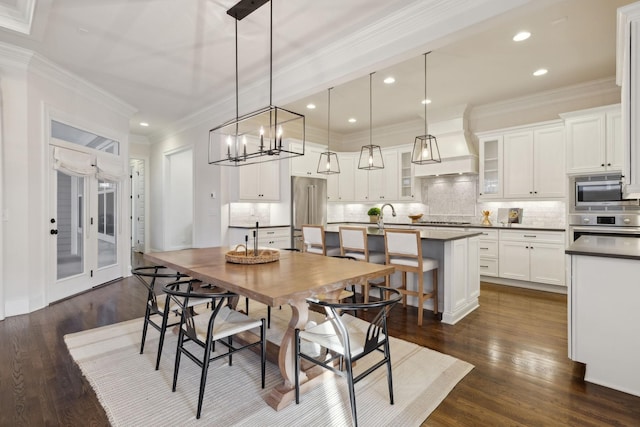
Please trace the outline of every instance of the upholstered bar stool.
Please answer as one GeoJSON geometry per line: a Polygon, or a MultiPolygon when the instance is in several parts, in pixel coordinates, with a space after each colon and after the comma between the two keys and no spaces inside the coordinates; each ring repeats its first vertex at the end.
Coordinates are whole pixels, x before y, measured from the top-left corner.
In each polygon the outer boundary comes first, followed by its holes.
{"type": "MultiPolygon", "coordinates": [[[[358,260],[368,262],[379,264],[385,264],[386,261],[385,254],[381,252],[369,251],[368,246],[367,228],[361,227],[339,226],[339,234],[341,255],[352,257],[358,260]]],[[[362,292],[365,304],[369,302],[369,283],[377,284],[381,284],[385,281],[381,278],[380,282],[375,281],[367,282],[367,284],[362,286],[362,292]]]]}
{"type": "MultiPolygon", "coordinates": [[[[418,297],[418,325],[421,326],[423,321],[423,302],[428,299],[433,299],[434,314],[438,314],[438,271],[439,263],[437,259],[423,258],[420,231],[408,229],[387,229],[384,234],[385,240],[385,246],[386,264],[394,266],[396,270],[402,272],[402,285],[398,289],[403,295],[403,306],[406,306],[406,295],[418,297]],[[417,291],[407,290],[407,273],[415,273],[417,277],[417,291]],[[424,292],[424,273],[432,271],[433,290],[429,292],[424,292]]],[[[390,286],[390,276],[387,276],[385,285],[390,286]]]]}
{"type": "Polygon", "coordinates": [[[340,255],[340,247],[326,247],[324,228],[322,225],[302,225],[303,243],[304,241],[303,252],[311,253],[329,256],[333,256],[340,255]]]}

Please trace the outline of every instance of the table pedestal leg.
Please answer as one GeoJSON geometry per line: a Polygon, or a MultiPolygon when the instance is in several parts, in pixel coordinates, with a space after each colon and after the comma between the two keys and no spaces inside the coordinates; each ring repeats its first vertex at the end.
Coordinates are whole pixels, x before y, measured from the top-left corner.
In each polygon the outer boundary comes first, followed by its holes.
{"type": "MultiPolygon", "coordinates": [[[[294,350],[295,328],[303,329],[307,323],[309,313],[307,300],[291,302],[292,316],[287,329],[283,337],[279,352],[278,363],[284,382],[276,387],[265,397],[265,401],[276,410],[280,410],[295,401],[295,375],[294,350]]],[[[316,366],[306,371],[300,372],[301,393],[312,388],[316,381],[311,381],[314,379],[320,380],[323,375],[332,373],[318,366],[316,366]]]]}

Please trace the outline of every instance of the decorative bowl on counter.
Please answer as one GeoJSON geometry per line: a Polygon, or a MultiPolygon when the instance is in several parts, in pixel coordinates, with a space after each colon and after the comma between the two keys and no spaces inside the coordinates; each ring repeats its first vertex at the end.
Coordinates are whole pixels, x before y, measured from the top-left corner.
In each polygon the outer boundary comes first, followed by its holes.
{"type": "Polygon", "coordinates": [[[415,223],[422,218],[423,214],[411,214],[407,216],[412,220],[412,223],[415,223]]]}

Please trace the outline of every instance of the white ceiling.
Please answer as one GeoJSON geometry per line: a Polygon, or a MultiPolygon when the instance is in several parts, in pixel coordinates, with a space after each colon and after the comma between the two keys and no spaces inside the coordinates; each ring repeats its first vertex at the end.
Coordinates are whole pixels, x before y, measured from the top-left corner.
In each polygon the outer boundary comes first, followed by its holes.
{"type": "MultiPolygon", "coordinates": [[[[0,28],[0,41],[33,50],[120,98],[139,110],[131,121],[131,133],[146,135],[155,133],[175,122],[234,95],[234,20],[225,13],[237,0],[37,0],[30,36],[8,28],[0,28]],[[150,128],[139,127],[140,120],[150,122],[150,128]]],[[[616,9],[632,0],[537,0],[443,38],[429,45],[428,97],[434,101],[429,108],[429,117],[460,105],[476,106],[615,75],[615,41],[616,9]],[[533,34],[529,40],[516,45],[510,38],[524,28],[533,34]],[[540,66],[550,70],[546,76],[534,78],[531,73],[540,66]]],[[[274,2],[274,70],[300,58],[311,58],[324,48],[389,18],[396,10],[418,5],[437,12],[445,7],[468,6],[468,0],[279,0],[274,2]]],[[[375,71],[373,91],[373,118],[375,126],[408,121],[423,115],[424,77],[423,58],[414,48],[415,54],[402,63],[383,69],[362,71],[362,78],[336,86],[332,93],[332,132],[347,133],[369,128],[369,72],[375,71]],[[386,85],[379,82],[390,74],[396,78],[396,84],[386,85]],[[346,122],[347,117],[357,117],[355,126],[346,122]]],[[[269,4],[239,22],[240,86],[263,80],[269,65],[268,49],[269,4]]],[[[285,106],[306,115],[308,125],[325,129],[327,121],[326,89],[285,106]],[[309,101],[319,106],[314,112],[304,108],[309,101]]],[[[342,76],[327,76],[327,86],[352,78],[350,69],[342,76]]],[[[8,5],[28,7],[32,0],[1,1],[8,5]]],[[[475,0],[489,8],[504,0],[475,0]]],[[[358,57],[358,46],[353,46],[353,56],[358,57]]]]}

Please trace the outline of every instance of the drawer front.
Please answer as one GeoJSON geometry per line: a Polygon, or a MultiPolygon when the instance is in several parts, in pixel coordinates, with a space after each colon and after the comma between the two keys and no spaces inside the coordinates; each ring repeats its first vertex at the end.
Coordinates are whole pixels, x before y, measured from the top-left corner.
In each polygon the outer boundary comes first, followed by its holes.
{"type": "Polygon", "coordinates": [[[533,231],[499,230],[499,236],[500,240],[509,241],[536,241],[550,243],[564,243],[564,232],[533,231]]]}
{"type": "Polygon", "coordinates": [[[498,259],[489,259],[481,257],[479,262],[480,270],[480,275],[485,276],[490,276],[497,277],[499,272],[498,265],[498,259]]]}
{"type": "Polygon", "coordinates": [[[480,257],[493,258],[498,258],[499,252],[498,248],[499,246],[498,241],[489,240],[485,240],[481,238],[479,244],[480,257]]]}
{"type": "Polygon", "coordinates": [[[481,240],[498,240],[499,238],[499,230],[487,230],[471,229],[474,231],[479,231],[483,234],[480,236],[481,240]]]}
{"type": "Polygon", "coordinates": [[[259,230],[259,239],[265,238],[269,239],[282,238],[290,238],[290,228],[286,227],[281,228],[265,228],[259,230]]]}

